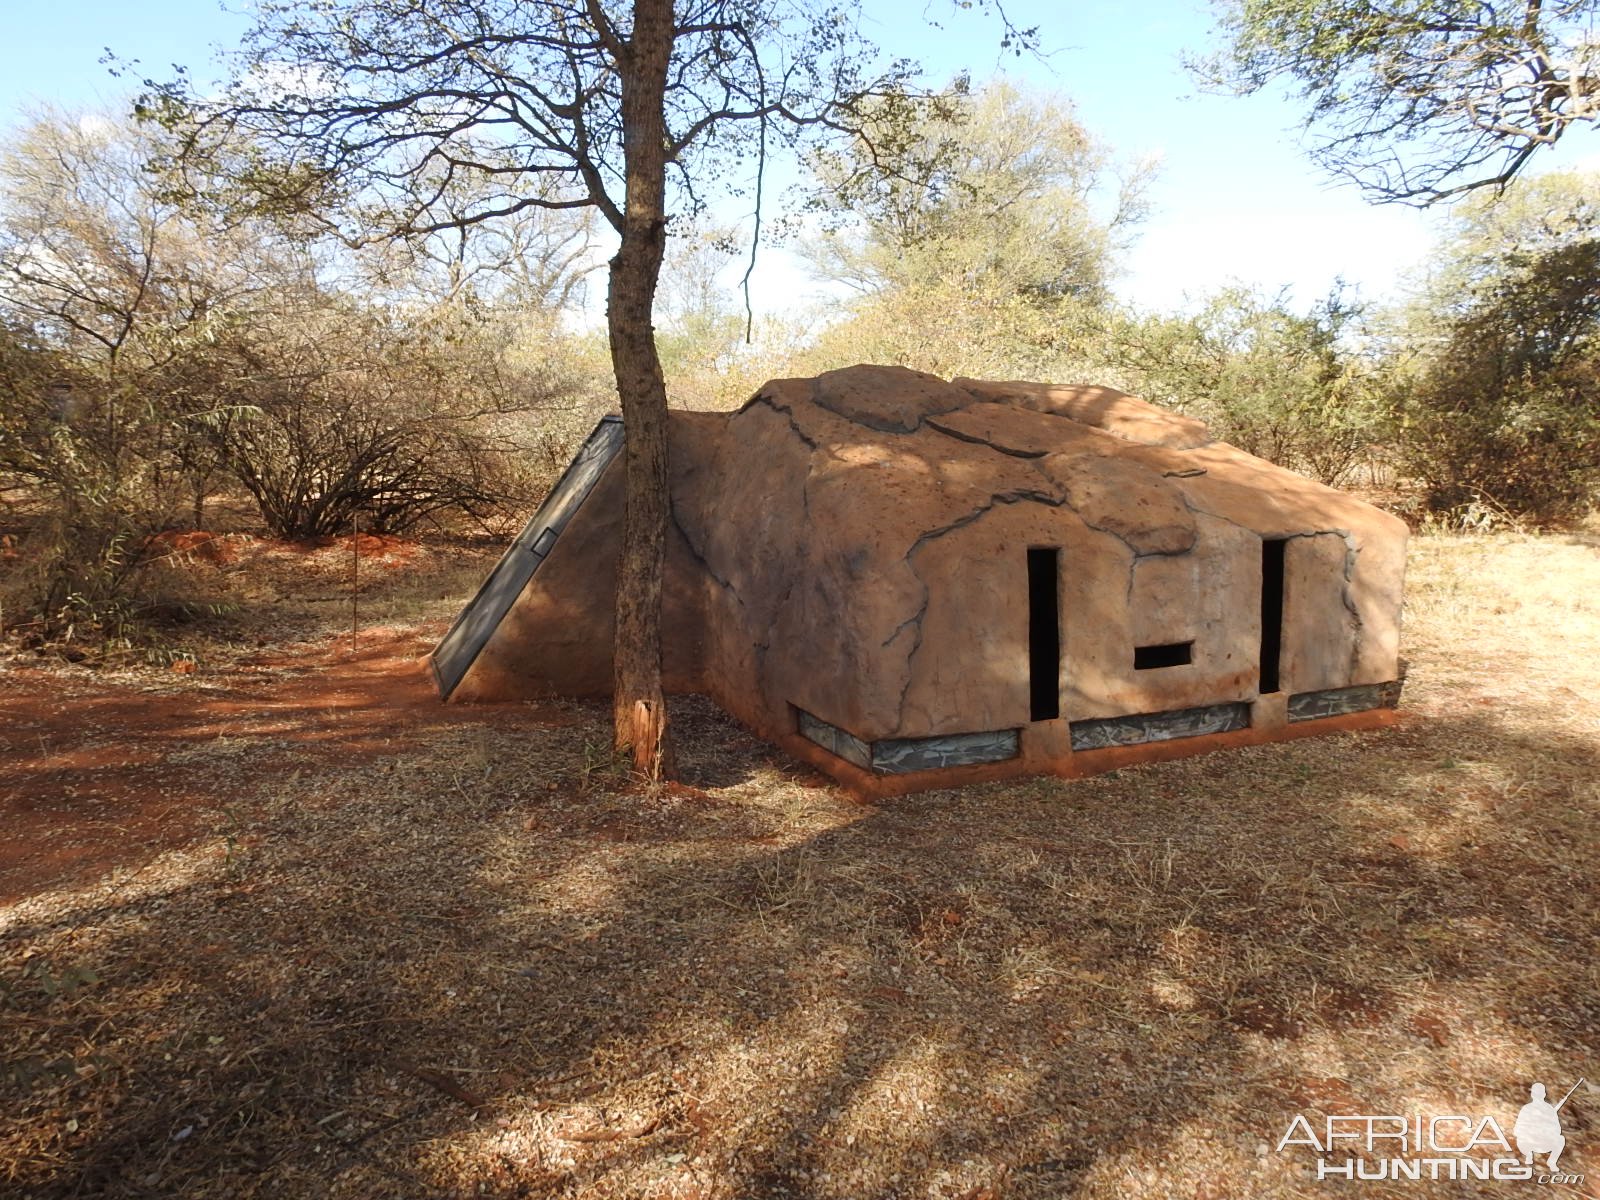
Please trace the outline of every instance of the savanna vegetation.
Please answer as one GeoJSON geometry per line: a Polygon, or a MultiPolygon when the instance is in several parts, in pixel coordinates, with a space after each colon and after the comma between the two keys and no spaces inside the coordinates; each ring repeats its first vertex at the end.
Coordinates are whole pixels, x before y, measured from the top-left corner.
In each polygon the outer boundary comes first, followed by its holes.
{"type": "MultiPolygon", "coordinates": [[[[474,108],[517,55],[548,55],[614,83],[615,55],[568,33],[490,39],[501,58],[464,65],[478,90],[443,87],[428,74],[477,44],[440,42],[442,58],[407,58],[448,26],[367,1],[308,22],[271,7],[225,98],[198,100],[181,84],[149,86],[132,116],[44,111],[13,129],[0,157],[0,514],[7,558],[0,623],[9,635],[93,652],[161,643],[150,617],[185,609],[161,584],[171,533],[224,527],[286,538],[501,530],[535,501],[596,415],[658,374],[679,406],[732,407],[764,379],[870,360],[940,373],[1109,383],[1205,418],[1221,437],[1328,483],[1374,484],[1415,521],[1540,526],[1581,517],[1594,502],[1600,433],[1593,401],[1600,280],[1595,178],[1571,173],[1509,183],[1534,147],[1589,119],[1587,67],[1569,26],[1548,14],[1510,35],[1493,14],[1445,33],[1412,28],[1398,9],[1346,14],[1351,55],[1311,35],[1294,4],[1225,5],[1229,43],[1198,69],[1240,91],[1286,76],[1303,87],[1311,126],[1389,111],[1396,72],[1463,44],[1483,56],[1535,46],[1546,93],[1495,92],[1502,110],[1532,104],[1546,140],[1508,134],[1514,119],[1446,70],[1412,80],[1439,100],[1394,125],[1410,184],[1370,174],[1374,135],[1330,135],[1321,156],[1391,199],[1464,195],[1408,298],[1379,310],[1342,290],[1309,305],[1226,286],[1174,313],[1129,310],[1110,286],[1145,217],[1150,164],[1123,159],[1077,120],[1070,99],[1004,82],[918,90],[904,65],[874,75],[864,43],[822,47],[758,105],[746,85],[763,71],[761,54],[674,82],[663,100],[684,132],[671,157],[678,190],[654,198],[666,237],[619,286],[650,291],[656,334],[619,364],[617,315],[601,323],[597,276],[621,232],[625,176],[617,108],[553,113],[562,136],[521,121],[520,141],[488,138],[497,108],[474,108]],[[751,249],[749,230],[715,223],[700,184],[764,157],[779,132],[800,155],[799,200],[757,232],[794,250],[835,297],[825,309],[748,318],[728,282],[751,249]],[[289,56],[324,85],[266,84],[249,68],[289,56]],[[409,72],[428,87],[375,107],[362,89],[409,72]],[[714,85],[744,99],[708,108],[714,85]]],[[[651,460],[632,491],[659,490],[651,460]]]]}
{"type": "MultiPolygon", "coordinates": [[[[905,63],[883,64],[832,7],[773,13],[753,0],[530,6],[508,0],[268,2],[223,91],[149,82],[127,112],[36,111],[0,145],[0,1155],[5,1195],[393,1197],[1313,1197],[1312,1159],[1274,1151],[1285,1113],[1514,1111],[1531,1079],[1572,1081],[1597,1052],[1596,769],[1600,571],[1592,514],[1600,489],[1600,176],[1524,172],[1534,154],[1597,119],[1591,3],[1357,4],[1220,0],[1222,44],[1195,71],[1239,93],[1288,83],[1302,104],[1316,159],[1380,200],[1441,204],[1440,236],[1402,297],[1378,305],[1343,287],[1315,300],[1221,284],[1175,312],[1130,307],[1115,285],[1146,220],[1152,170],[1084,126],[1070,98],[1005,79],[927,87],[905,63]],[[1202,418],[1231,443],[1400,512],[1414,525],[1405,609],[1406,711],[1397,729],[1213,754],[1079,781],[1025,780],[864,807],[692,698],[676,699],[670,745],[651,660],[665,443],[645,434],[630,464],[629,666],[613,705],[440,706],[417,664],[602,412],[660,432],[666,407],[735,408],[763,381],[866,361],[955,375],[1110,384],[1202,418]],[[752,315],[737,286],[752,253],[778,243],[801,258],[829,299],[752,315]],[[762,191],[759,229],[727,216],[769,170],[794,180],[762,191]]],[[[1563,1112],[1577,1166],[1594,1161],[1594,1083],[1563,1112]]],[[[998,42],[1027,51],[1033,38],[990,7],[998,42]]]]}
{"type": "MultiPolygon", "coordinates": [[[[365,209],[349,196],[338,210],[238,199],[254,155],[248,142],[209,154],[206,179],[174,161],[173,135],[150,121],[47,111],[14,131],[0,159],[0,342],[0,487],[8,568],[0,595],[8,634],[94,652],[161,641],[149,618],[184,602],[159,586],[166,532],[221,529],[295,538],[420,531],[497,532],[530,507],[616,391],[593,286],[607,246],[587,210],[537,206],[396,238],[360,225],[365,209]]],[[[667,240],[655,338],[669,394],[682,407],[736,406],[765,378],[874,360],[945,374],[1105,382],[1200,416],[1241,447],[1332,484],[1377,484],[1414,520],[1540,526],[1581,517],[1594,502],[1600,433],[1594,402],[1600,261],[1593,176],[1552,174],[1461,201],[1408,298],[1379,310],[1342,291],[1307,306],[1229,286],[1174,314],[1129,310],[1109,286],[1142,220],[1149,165],[1122,160],[1076,120],[1069,100],[1001,82],[921,100],[883,98],[860,111],[860,133],[810,153],[805,196],[775,231],[838,296],[825,313],[798,311],[748,322],[729,279],[748,250],[734,227],[675,222],[667,240]]],[[[441,201],[464,211],[493,201],[462,184],[441,201]]]]}
{"type": "MultiPolygon", "coordinates": [[[[1033,1200],[1241,1196],[1312,1200],[1345,1181],[1316,1181],[1310,1149],[1275,1150],[1292,1116],[1403,1111],[1491,1114],[1508,1133],[1531,1079],[1564,1092],[1594,1059],[1600,991],[1593,861],[1600,848],[1600,557],[1593,532],[1418,536],[1407,575],[1405,721],[1399,729],[1230,751],[1069,782],[1039,779],[929,793],[877,807],[859,804],[696,699],[677,699],[679,782],[649,785],[613,762],[606,705],[440,705],[415,663],[491,559],[439,544],[372,546],[361,600],[368,624],[352,649],[341,596],[349,548],[238,545],[253,592],[247,655],[218,650],[192,675],[12,663],[0,685],[0,797],[8,797],[0,895],[0,1192],[25,1197],[519,1198],[1033,1200]]],[[[1599,1089],[1582,1085],[1564,1110],[1567,1171],[1592,1171],[1599,1089]]],[[[1355,1184],[1382,1200],[1455,1194],[1451,1183],[1355,1184]]],[[[1482,1185],[1512,1200],[1529,1182],[1482,1185]]]]}

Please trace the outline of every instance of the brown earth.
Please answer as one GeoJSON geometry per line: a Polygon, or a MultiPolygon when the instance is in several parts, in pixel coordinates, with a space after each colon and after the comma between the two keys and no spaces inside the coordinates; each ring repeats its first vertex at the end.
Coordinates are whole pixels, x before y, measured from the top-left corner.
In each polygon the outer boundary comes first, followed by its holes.
{"type": "Polygon", "coordinates": [[[215,826],[234,799],[227,779],[242,761],[263,774],[280,774],[396,753],[407,740],[464,722],[496,728],[570,723],[573,718],[548,705],[512,704],[472,713],[440,704],[424,658],[436,640],[438,629],[380,627],[361,631],[353,646],[349,634],[245,657],[221,675],[203,674],[199,688],[169,682],[101,685],[90,672],[22,666],[0,675],[0,808],[7,834],[0,848],[0,903],[128,865],[130,852],[147,861],[215,826]]]}
{"type": "MultiPolygon", "coordinates": [[[[995,783],[860,806],[696,699],[673,704],[683,784],[640,789],[612,768],[603,705],[436,707],[412,664],[483,566],[462,573],[448,602],[423,550],[368,607],[413,610],[348,650],[313,553],[269,557],[305,608],[272,601],[232,619],[252,632],[314,630],[292,645],[203,657],[193,673],[12,663],[0,671],[0,828],[26,842],[0,902],[0,1196],[324,1200],[536,1198],[987,1200],[1322,1200],[1341,1188],[1368,1200],[1461,1196],[1460,1184],[1317,1182],[1305,1147],[1275,1148],[1294,1114],[1484,1113],[1508,1130],[1535,1079],[1560,1096],[1579,1077],[1600,1078],[1600,600],[1600,548],[1584,537],[1415,538],[1407,578],[1408,721],[1398,727],[1128,767],[1089,780],[995,783]]],[[[1600,1173],[1600,1086],[1583,1084],[1563,1111],[1568,1171],[1600,1173]]],[[[1528,1197],[1536,1184],[1473,1184],[1473,1195],[1528,1197]]]]}

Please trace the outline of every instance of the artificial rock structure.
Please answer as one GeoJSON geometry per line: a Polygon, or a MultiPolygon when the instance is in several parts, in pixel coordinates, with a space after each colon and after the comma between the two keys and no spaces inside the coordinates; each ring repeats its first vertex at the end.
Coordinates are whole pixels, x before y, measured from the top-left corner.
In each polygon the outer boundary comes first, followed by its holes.
{"type": "MultiPolygon", "coordinates": [[[[1398,634],[1406,529],[1396,517],[1210,438],[1203,424],[1109,389],[942,379],[900,368],[863,366],[770,383],[736,414],[673,412],[670,428],[672,515],[664,590],[664,672],[668,690],[704,692],[744,723],[867,796],[1033,772],[1077,776],[1136,761],[1325,731],[1388,724],[1399,692],[1398,634]]],[[[622,502],[621,423],[607,417],[431,658],[442,695],[454,701],[607,693],[622,502]]]]}

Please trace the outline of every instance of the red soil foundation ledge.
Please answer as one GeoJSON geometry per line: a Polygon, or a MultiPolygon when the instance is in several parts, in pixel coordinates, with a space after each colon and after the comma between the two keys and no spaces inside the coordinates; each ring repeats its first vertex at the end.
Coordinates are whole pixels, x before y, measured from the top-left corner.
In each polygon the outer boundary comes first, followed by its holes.
{"type": "Polygon", "coordinates": [[[1270,698],[1253,704],[1253,726],[1240,730],[1077,752],[1063,745],[1067,736],[1066,722],[1022,728],[1020,755],[1001,762],[884,775],[861,768],[824,750],[798,733],[774,733],[766,736],[791,755],[833,778],[858,801],[871,802],[925,791],[1033,776],[1054,776],[1065,779],[1084,778],[1138,764],[1174,760],[1221,750],[1274,743],[1334,733],[1367,731],[1395,727],[1409,718],[1403,710],[1382,708],[1290,723],[1269,719],[1262,709],[1282,708],[1270,698]]]}

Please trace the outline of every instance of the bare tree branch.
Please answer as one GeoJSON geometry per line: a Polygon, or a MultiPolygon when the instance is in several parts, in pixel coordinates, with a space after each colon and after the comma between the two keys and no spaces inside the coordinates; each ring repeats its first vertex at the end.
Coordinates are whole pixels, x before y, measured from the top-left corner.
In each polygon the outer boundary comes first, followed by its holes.
{"type": "Polygon", "coordinates": [[[1308,109],[1304,124],[1315,139],[1311,152],[1332,174],[1355,181],[1374,200],[1427,206],[1481,188],[1503,189],[1542,148],[1556,145],[1570,129],[1600,120],[1600,44],[1596,40],[1597,0],[1567,0],[1557,3],[1468,0],[1347,0],[1309,5],[1294,0],[1218,0],[1229,45],[1221,53],[1189,63],[1202,82],[1225,91],[1250,94],[1279,79],[1297,88],[1308,109]]]}

